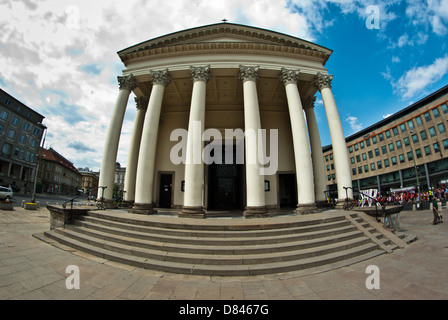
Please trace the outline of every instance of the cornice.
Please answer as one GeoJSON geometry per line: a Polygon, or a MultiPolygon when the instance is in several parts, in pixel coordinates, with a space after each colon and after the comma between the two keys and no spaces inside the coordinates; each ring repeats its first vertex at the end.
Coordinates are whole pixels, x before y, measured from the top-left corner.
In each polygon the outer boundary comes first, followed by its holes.
{"type": "MultiPolygon", "coordinates": [[[[194,51],[213,50],[259,50],[274,51],[278,53],[292,53],[317,57],[325,64],[332,52],[332,50],[326,48],[299,38],[269,30],[235,24],[223,23],[184,30],[149,40],[117,52],[124,64],[132,60],[144,57],[151,58],[156,55],[164,57],[168,55],[184,55],[187,51],[192,55],[194,51]],[[235,41],[219,41],[220,38],[230,38],[235,41]]],[[[209,55],[215,52],[208,52],[209,55]]],[[[241,52],[235,52],[241,54],[241,52]]]]}

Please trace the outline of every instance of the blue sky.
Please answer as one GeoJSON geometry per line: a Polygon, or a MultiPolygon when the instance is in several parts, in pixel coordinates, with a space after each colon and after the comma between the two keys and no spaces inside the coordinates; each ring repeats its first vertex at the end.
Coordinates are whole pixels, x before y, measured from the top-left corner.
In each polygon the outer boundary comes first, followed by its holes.
{"type": "MultiPolygon", "coordinates": [[[[0,0],[0,87],[46,117],[44,122],[48,128],[46,147],[51,146],[73,162],[75,166],[99,170],[106,132],[116,98],[118,87],[116,78],[124,68],[115,52],[137,43],[172,32],[219,22],[224,18],[231,22],[269,29],[292,35],[332,49],[333,53],[326,66],[334,76],[333,90],[346,137],[383,119],[448,84],[448,0],[415,1],[407,0],[371,1],[347,0],[228,0],[224,1],[206,0],[144,0],[76,0],[0,0]],[[365,26],[367,21],[374,25],[379,24],[377,29],[365,26]],[[371,4],[376,11],[366,10],[371,4]]],[[[135,104],[131,96],[123,127],[118,161],[125,166],[135,111],[135,104]]],[[[331,143],[325,112],[318,93],[316,111],[323,146],[331,143]]]]}

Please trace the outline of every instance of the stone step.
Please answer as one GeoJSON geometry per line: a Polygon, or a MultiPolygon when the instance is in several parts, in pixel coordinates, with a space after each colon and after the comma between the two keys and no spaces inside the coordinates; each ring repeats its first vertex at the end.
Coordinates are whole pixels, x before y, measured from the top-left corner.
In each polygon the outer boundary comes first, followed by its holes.
{"type": "Polygon", "coordinates": [[[331,223],[331,230],[328,225],[323,230],[311,229],[304,227],[293,228],[284,234],[277,232],[272,232],[244,231],[207,231],[206,233],[190,232],[187,229],[182,232],[174,232],[174,235],[168,234],[151,229],[147,227],[131,229],[131,228],[126,229],[118,225],[114,225],[114,227],[107,226],[96,222],[82,221],[76,221],[75,225],[84,228],[79,230],[94,230],[106,233],[110,235],[117,235],[137,239],[169,243],[203,245],[232,246],[236,246],[256,244],[276,244],[295,241],[322,238],[357,230],[355,226],[348,224],[331,223]],[[258,236],[254,235],[253,232],[257,232],[258,236]]]}
{"type": "Polygon", "coordinates": [[[341,250],[328,250],[319,255],[311,254],[306,257],[284,261],[283,260],[274,262],[250,264],[216,264],[192,263],[162,260],[158,260],[127,253],[117,252],[110,250],[107,245],[101,247],[67,237],[63,234],[52,231],[48,231],[44,234],[50,238],[55,240],[60,243],[105,259],[148,269],[174,273],[215,276],[213,275],[226,276],[241,276],[258,275],[274,273],[288,272],[330,264],[357,257],[362,260],[364,255],[368,257],[385,253],[377,249],[377,245],[368,242],[350,246],[348,242],[340,246],[341,250]]]}
{"type": "MultiPolygon", "coordinates": [[[[105,243],[112,245],[117,244],[129,246],[130,249],[137,248],[159,251],[163,254],[170,253],[181,253],[206,255],[237,255],[260,254],[268,254],[283,253],[291,251],[317,248],[321,246],[333,244],[354,239],[359,239],[363,237],[362,233],[356,230],[342,234],[330,236],[325,238],[295,241],[275,244],[259,244],[255,243],[248,245],[217,245],[169,243],[147,240],[135,239],[123,236],[111,235],[105,232],[76,227],[70,227],[65,229],[55,229],[57,232],[73,238],[79,241],[83,241],[101,246],[105,243]]],[[[364,240],[368,239],[364,236],[364,240]]]]}
{"type": "Polygon", "coordinates": [[[279,236],[283,236],[289,234],[293,234],[317,231],[322,231],[335,228],[347,226],[351,226],[350,222],[344,219],[335,219],[335,221],[329,221],[319,224],[310,224],[303,226],[288,226],[282,225],[282,228],[272,229],[259,229],[258,225],[255,230],[246,229],[244,230],[200,230],[187,228],[187,226],[183,229],[178,227],[176,228],[172,228],[138,225],[132,221],[122,222],[99,218],[91,215],[86,216],[80,216],[76,223],[87,226],[102,226],[115,228],[121,231],[128,230],[135,232],[149,233],[170,236],[188,237],[221,238],[250,237],[279,236]]]}
{"type": "Polygon", "coordinates": [[[327,223],[338,221],[345,221],[344,215],[320,215],[321,218],[302,216],[302,219],[287,221],[276,218],[267,218],[263,219],[263,223],[252,221],[257,219],[189,219],[173,217],[167,217],[139,215],[122,212],[118,215],[103,211],[89,211],[87,216],[99,218],[105,220],[125,223],[133,225],[154,227],[175,230],[180,229],[193,231],[249,231],[278,229],[308,226],[316,226],[327,223]]]}

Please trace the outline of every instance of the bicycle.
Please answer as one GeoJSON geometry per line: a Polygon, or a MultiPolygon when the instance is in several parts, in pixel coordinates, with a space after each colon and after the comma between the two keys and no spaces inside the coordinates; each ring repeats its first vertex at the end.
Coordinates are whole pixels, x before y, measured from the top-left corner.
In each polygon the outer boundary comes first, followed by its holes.
{"type": "Polygon", "coordinates": [[[354,208],[354,204],[353,200],[349,199],[348,196],[348,191],[347,191],[349,188],[352,189],[351,187],[342,187],[344,188],[346,192],[346,196],[345,201],[343,206],[344,210],[348,211],[354,208]]]}

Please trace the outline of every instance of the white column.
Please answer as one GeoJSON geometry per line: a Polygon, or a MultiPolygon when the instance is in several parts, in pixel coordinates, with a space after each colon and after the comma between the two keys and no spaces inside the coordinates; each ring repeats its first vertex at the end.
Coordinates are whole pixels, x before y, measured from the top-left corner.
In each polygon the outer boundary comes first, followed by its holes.
{"type": "Polygon", "coordinates": [[[299,71],[282,68],[280,77],[285,87],[288,103],[294,150],[295,161],[298,198],[298,204],[296,212],[301,213],[309,213],[316,208],[313,171],[313,165],[311,157],[311,153],[309,140],[304,113],[297,84],[299,71]]]}
{"type": "Polygon", "coordinates": [[[185,174],[185,182],[184,203],[182,211],[178,216],[185,217],[204,218],[205,214],[203,207],[204,166],[202,155],[204,144],[202,140],[202,135],[204,131],[205,123],[205,117],[206,85],[210,78],[210,66],[203,67],[190,67],[192,78],[194,82],[193,86],[188,129],[186,157],[185,174]]]}
{"type": "Polygon", "coordinates": [[[240,78],[243,82],[244,108],[245,132],[245,142],[246,194],[246,208],[243,215],[247,218],[261,216],[259,217],[268,216],[265,203],[264,176],[261,171],[261,166],[258,157],[259,154],[258,149],[259,145],[258,140],[258,133],[261,128],[261,124],[256,84],[258,77],[258,67],[244,66],[240,66],[240,78]]]}
{"type": "Polygon", "coordinates": [[[128,159],[125,178],[124,192],[124,201],[132,203],[135,199],[135,188],[137,168],[139,152],[144,121],[147,108],[149,101],[149,97],[135,97],[137,111],[134,123],[133,132],[129,149],[128,159]]]}
{"type": "Polygon", "coordinates": [[[325,75],[318,72],[315,83],[321,93],[329,126],[330,133],[333,149],[336,175],[338,192],[338,205],[343,205],[346,197],[346,192],[344,187],[348,188],[348,195],[349,199],[353,199],[353,195],[351,173],[348,153],[342,125],[331,88],[332,75],[325,75]]]}
{"type": "Polygon", "coordinates": [[[316,204],[318,207],[326,205],[326,186],[325,167],[323,157],[322,146],[319,132],[316,118],[314,110],[314,102],[315,98],[312,99],[304,109],[305,111],[309,134],[310,139],[312,162],[313,160],[314,182],[316,204]]]}
{"type": "Polygon", "coordinates": [[[152,79],[153,85],[144,122],[137,167],[135,198],[134,206],[129,212],[143,214],[149,214],[154,213],[154,186],[156,150],[159,125],[162,102],[165,88],[170,82],[169,74],[167,69],[160,71],[150,71],[152,79]]]}
{"type": "Polygon", "coordinates": [[[110,123],[108,129],[103,154],[99,180],[99,187],[108,187],[104,191],[104,196],[102,193],[102,189],[99,188],[98,193],[98,198],[103,197],[107,203],[112,201],[113,193],[115,171],[116,161],[121,131],[126,108],[131,91],[136,87],[136,81],[132,74],[128,76],[119,76],[118,79],[120,89],[110,123]]]}

